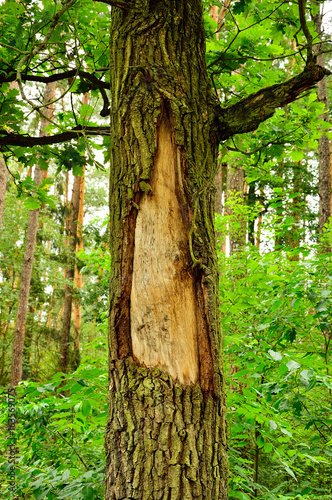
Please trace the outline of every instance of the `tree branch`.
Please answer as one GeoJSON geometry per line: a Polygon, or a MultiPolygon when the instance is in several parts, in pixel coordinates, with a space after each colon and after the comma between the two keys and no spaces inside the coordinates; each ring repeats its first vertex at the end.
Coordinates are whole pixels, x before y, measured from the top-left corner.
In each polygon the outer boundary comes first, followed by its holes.
{"type": "Polygon", "coordinates": [[[133,5],[128,2],[123,1],[119,0],[95,0],[93,1],[104,3],[108,5],[113,6],[126,10],[131,10],[135,7],[133,5]]]}
{"type": "Polygon", "coordinates": [[[257,129],[260,123],[273,116],[275,109],[282,107],[289,103],[293,102],[305,92],[309,90],[319,81],[325,76],[331,74],[331,72],[311,61],[300,74],[290,79],[283,83],[264,88],[233,105],[225,109],[220,108],[218,113],[219,127],[219,140],[225,140],[236,134],[246,133],[257,129]]]}
{"type": "MultiPolygon", "coordinates": [[[[89,90],[93,90],[97,89],[100,91],[103,101],[103,107],[99,114],[103,117],[110,115],[110,105],[108,97],[106,93],[105,89],[109,89],[109,84],[100,80],[93,74],[82,70],[72,69],[59,74],[55,74],[47,76],[23,75],[21,76],[21,80],[25,82],[29,81],[41,83],[45,83],[45,84],[62,80],[78,76],[90,82],[89,90]]],[[[0,83],[5,82],[10,82],[15,81],[16,77],[16,72],[12,72],[7,76],[4,74],[0,76],[0,83]]]]}
{"type": "MultiPolygon", "coordinates": [[[[32,81],[40,83],[49,83],[58,81],[66,79],[73,77],[77,75],[81,77],[94,83],[96,88],[102,88],[109,89],[109,84],[100,80],[93,74],[82,70],[72,69],[62,73],[58,73],[47,76],[31,75],[27,74],[22,76],[22,81],[32,81]]],[[[0,75],[0,83],[5,82],[10,82],[15,81],[16,77],[16,72],[14,71],[7,76],[4,74],[0,75]]]]}
{"type": "Polygon", "coordinates": [[[312,50],[313,38],[309,30],[306,22],[305,13],[305,6],[306,0],[298,0],[299,12],[300,22],[303,33],[304,34],[307,41],[307,64],[313,60],[313,52],[312,50]]]}
{"type": "Polygon", "coordinates": [[[110,128],[105,126],[97,127],[87,127],[77,126],[71,130],[51,136],[39,137],[32,137],[27,135],[11,133],[4,130],[0,130],[0,146],[14,146],[29,147],[56,144],[68,141],[72,139],[76,139],[80,136],[84,135],[89,136],[105,136],[110,135],[110,128]]]}

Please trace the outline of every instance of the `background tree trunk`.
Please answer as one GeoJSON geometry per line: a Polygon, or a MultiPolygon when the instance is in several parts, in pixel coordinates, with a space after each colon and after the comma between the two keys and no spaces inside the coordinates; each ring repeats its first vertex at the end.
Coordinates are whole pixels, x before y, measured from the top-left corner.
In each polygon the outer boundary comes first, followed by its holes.
{"type": "MultiPolygon", "coordinates": [[[[227,177],[226,198],[226,202],[228,201],[231,193],[238,195],[239,202],[243,205],[244,201],[244,171],[242,166],[236,167],[229,165],[227,167],[227,177]]],[[[245,217],[241,217],[239,214],[236,221],[237,225],[236,229],[230,227],[229,235],[230,255],[236,251],[241,249],[245,245],[246,241],[246,224],[245,217]]],[[[234,212],[228,205],[227,210],[227,214],[230,215],[234,212]]]]}
{"type": "MultiPolygon", "coordinates": [[[[81,333],[81,298],[79,294],[83,284],[82,276],[80,270],[76,264],[75,268],[74,281],[74,288],[78,293],[76,293],[73,303],[73,353],[72,366],[73,370],[76,370],[80,364],[80,355],[81,333]]],[[[77,225],[77,232],[76,253],[83,250],[83,230],[84,208],[85,180],[85,167],[83,167],[83,173],[80,179],[80,186],[79,201],[77,225]]],[[[83,97],[82,104],[86,106],[89,102],[89,93],[86,93],[83,97]]]]}
{"type": "MultiPolygon", "coordinates": [[[[26,238],[25,251],[23,259],[18,302],[12,354],[11,374],[10,387],[16,386],[22,379],[22,368],[24,341],[27,314],[28,310],[28,302],[36,239],[38,224],[39,209],[30,211],[26,238]]],[[[40,136],[48,135],[44,129],[49,123],[48,119],[51,119],[53,111],[53,104],[44,107],[44,114],[46,118],[42,118],[40,124],[40,136]]],[[[44,100],[45,105],[52,102],[54,98],[55,88],[55,82],[46,85],[44,100]]],[[[43,174],[38,164],[35,167],[34,180],[37,187],[41,184],[43,174]]]]}
{"type": "Polygon", "coordinates": [[[67,374],[70,360],[69,357],[70,336],[72,309],[74,290],[74,279],[76,262],[77,231],[80,196],[80,189],[81,177],[77,176],[74,176],[74,181],[70,209],[68,229],[68,253],[65,276],[65,292],[63,310],[63,319],[60,343],[60,371],[67,374]]]}
{"type": "Polygon", "coordinates": [[[215,246],[214,219],[215,178],[219,143],[214,113],[216,98],[211,90],[205,62],[205,37],[201,1],[163,0],[146,3],[127,13],[115,7],[111,27],[111,151],[110,196],[111,269],[109,331],[110,359],[110,407],[106,438],[106,499],[136,498],[141,499],[227,498],[226,417],[223,371],[221,357],[221,336],[218,312],[218,270],[215,246]]]}
{"type": "Polygon", "coordinates": [[[0,236],[1,234],[1,230],[3,217],[5,198],[6,188],[8,175],[8,171],[2,155],[0,155],[0,236]]]}
{"type": "MultiPolygon", "coordinates": [[[[330,148],[328,136],[322,134],[319,140],[318,157],[319,155],[319,196],[320,200],[319,211],[319,233],[322,234],[331,216],[331,186],[330,163],[330,148]]],[[[327,122],[329,122],[327,86],[326,77],[325,77],[317,83],[317,93],[318,101],[323,103],[325,107],[325,111],[319,118],[327,122]]],[[[322,30],[323,6],[318,6],[319,12],[314,18],[315,27],[320,41],[321,39],[322,30]]],[[[325,68],[324,53],[317,56],[318,64],[325,68]]],[[[317,53],[321,51],[323,47],[322,42],[314,47],[315,52],[317,53]]],[[[331,248],[324,244],[324,251],[331,251],[331,248]]]]}

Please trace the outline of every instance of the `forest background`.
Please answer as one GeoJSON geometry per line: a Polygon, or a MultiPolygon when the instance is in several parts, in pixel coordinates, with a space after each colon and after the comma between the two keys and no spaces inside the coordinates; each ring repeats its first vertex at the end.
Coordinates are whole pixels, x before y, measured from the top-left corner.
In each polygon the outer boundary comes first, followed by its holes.
{"type": "MultiPolygon", "coordinates": [[[[216,229],[220,271],[220,303],[226,371],[228,378],[228,411],[230,446],[230,499],[317,499],[332,498],[332,397],[331,360],[332,317],[331,216],[331,156],[328,150],[328,175],[322,173],[322,147],[331,141],[330,122],[331,83],[329,79],[300,99],[278,111],[255,132],[236,136],[223,144],[216,180],[216,229]]],[[[14,337],[20,318],[17,312],[29,238],[28,226],[32,213],[38,213],[37,229],[24,338],[22,383],[17,387],[17,496],[26,499],[103,499],[104,463],[104,428],[106,421],[108,280],[110,267],[107,207],[109,138],[83,138],[57,146],[26,148],[22,146],[4,147],[0,182],[3,189],[4,207],[0,238],[0,384],[2,388],[0,448],[8,451],[11,443],[7,430],[8,411],[6,393],[10,383],[14,337]],[[68,358],[64,356],[69,295],[73,304],[69,317],[70,343],[68,358]],[[66,386],[60,385],[65,371],[66,386]]],[[[40,4],[7,1],[1,5],[2,19],[0,23],[1,101],[1,128],[37,135],[52,132],[55,118],[64,130],[83,124],[91,128],[108,125],[99,108],[107,106],[107,73],[103,87],[76,79],[77,72],[108,65],[108,29],[111,7],[86,1],[57,28],[47,57],[59,62],[70,54],[73,71],[67,78],[71,94],[61,85],[28,83],[28,95],[13,80],[6,80],[11,59],[24,55],[26,39],[19,35],[27,22],[38,38],[39,26],[51,18],[52,2],[40,4]],[[44,118],[29,112],[34,102],[54,102],[44,110],[44,118]],[[54,96],[44,101],[47,92],[54,96]]],[[[288,75],[298,74],[303,66],[304,41],[300,32],[297,3],[250,2],[242,0],[235,2],[204,3],[207,44],[206,58],[215,92],[223,103],[229,104],[288,75]]],[[[307,12],[307,24],[329,68],[329,14],[325,14],[322,32],[318,12],[321,2],[313,2],[307,12]]],[[[8,456],[4,455],[1,466],[1,496],[10,499],[8,456]]]]}

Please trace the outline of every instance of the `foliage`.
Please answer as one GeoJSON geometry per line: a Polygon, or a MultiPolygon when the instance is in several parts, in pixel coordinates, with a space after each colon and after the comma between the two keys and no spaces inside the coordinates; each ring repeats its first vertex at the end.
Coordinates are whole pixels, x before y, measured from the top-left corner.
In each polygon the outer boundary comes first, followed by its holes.
{"type": "MultiPolygon", "coordinates": [[[[291,260],[295,250],[275,250],[262,253],[256,247],[246,246],[229,257],[219,252],[221,274],[220,295],[223,333],[225,337],[225,351],[226,371],[229,375],[229,391],[228,395],[231,448],[230,455],[230,469],[232,473],[230,484],[230,499],[240,498],[245,500],[255,497],[264,499],[291,498],[327,498],[331,493],[332,465],[331,441],[332,419],[331,403],[332,387],[330,346],[332,315],[332,255],[318,253],[316,244],[296,249],[307,257],[300,261],[291,260]],[[254,483],[255,469],[258,475],[258,484],[254,483]]],[[[244,209],[240,203],[237,208],[233,196],[230,200],[233,215],[218,218],[217,229],[225,232],[234,230],[244,209]]],[[[255,209],[250,212],[247,206],[247,220],[256,216],[255,209]]]]}
{"type": "MultiPolygon", "coordinates": [[[[96,358],[89,356],[83,359],[77,371],[69,375],[64,376],[59,372],[45,384],[27,382],[20,386],[17,392],[16,420],[18,424],[15,431],[19,449],[17,484],[17,494],[23,499],[58,499],[75,498],[84,500],[103,497],[104,466],[103,445],[107,413],[106,408],[106,385],[107,377],[105,356],[96,358]]],[[[5,390],[1,400],[1,446],[5,451],[10,443],[6,427],[8,415],[5,390]]],[[[8,465],[5,461],[0,465],[3,478],[1,482],[1,495],[7,498],[11,498],[8,488],[8,465]]],[[[92,352],[96,347],[93,343],[85,347],[92,352]]]]}
{"type": "MultiPolygon", "coordinates": [[[[323,109],[314,89],[301,99],[279,110],[254,132],[230,138],[221,148],[220,161],[234,167],[244,166],[248,191],[242,198],[235,192],[228,197],[229,214],[216,217],[220,243],[236,236],[243,239],[243,246],[230,256],[219,250],[221,318],[225,341],[225,361],[228,385],[231,478],[229,499],[322,500],[332,496],[332,424],[331,335],[332,313],[332,256],[321,253],[317,240],[318,173],[316,151],[322,130],[331,138],[327,124],[320,119],[323,109]],[[257,244],[258,219],[262,217],[260,249],[246,242],[246,233],[255,233],[257,244]]],[[[75,134],[67,143],[26,148],[21,146],[5,147],[3,153],[12,175],[7,187],[5,212],[0,243],[0,332],[1,338],[0,385],[8,386],[11,346],[29,209],[40,208],[41,213],[27,321],[28,348],[24,359],[24,381],[17,391],[17,435],[20,453],[17,482],[20,499],[103,498],[104,451],[103,444],[106,415],[106,371],[107,303],[110,260],[107,248],[109,233],[105,214],[107,183],[101,159],[109,160],[110,138],[106,135],[103,142],[75,134]],[[59,328],[65,278],[63,272],[66,259],[65,235],[70,174],[81,175],[84,166],[99,168],[88,172],[85,214],[90,220],[83,227],[84,250],[76,256],[85,286],[75,294],[81,299],[83,314],[81,366],[66,377],[58,373],[59,328]],[[43,170],[49,169],[49,176],[37,190],[30,171],[37,161],[43,170]]],[[[27,1],[8,0],[1,5],[0,40],[0,131],[2,136],[9,132],[36,134],[43,101],[45,75],[73,72],[57,85],[53,119],[47,129],[50,134],[63,133],[79,127],[109,126],[107,116],[110,7],[103,3],[81,0],[78,9],[74,2],[27,1]],[[21,63],[21,88],[10,88],[8,75],[18,78],[21,63]],[[63,9],[61,20],[50,33],[51,20],[63,9]],[[82,105],[82,95],[89,90],[91,98],[89,105],[82,105]],[[41,81],[23,79],[29,74],[41,81]],[[49,35],[47,45],[40,43],[49,35]]],[[[216,96],[227,107],[263,87],[277,83],[303,70],[307,42],[299,27],[297,3],[240,0],[231,4],[220,26],[210,18],[211,3],[204,1],[207,42],[206,60],[216,96]]],[[[7,449],[11,441],[6,430],[7,406],[4,389],[1,405],[0,449],[7,449]]],[[[1,496],[8,498],[8,465],[5,458],[1,466],[1,496]]],[[[315,36],[314,25],[307,11],[308,30],[315,36]]],[[[224,2],[217,0],[213,3],[221,8],[224,2]]]]}

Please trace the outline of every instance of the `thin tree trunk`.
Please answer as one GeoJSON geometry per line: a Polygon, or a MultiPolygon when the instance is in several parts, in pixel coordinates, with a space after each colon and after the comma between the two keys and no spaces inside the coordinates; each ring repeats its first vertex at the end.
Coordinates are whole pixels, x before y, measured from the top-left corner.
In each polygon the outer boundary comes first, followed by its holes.
{"type": "Polygon", "coordinates": [[[3,217],[5,198],[6,188],[8,175],[8,171],[2,155],[0,153],[0,236],[1,234],[1,230],[3,217]]]}
{"type": "MultiPolygon", "coordinates": [[[[328,223],[331,216],[331,185],[330,162],[330,147],[328,137],[323,133],[319,140],[318,154],[319,158],[319,196],[320,200],[319,209],[319,234],[323,233],[328,223]]],[[[319,118],[327,122],[329,121],[328,108],[328,98],[326,77],[325,77],[317,83],[317,93],[318,101],[323,103],[325,108],[324,112],[319,118]]],[[[322,14],[323,5],[318,5],[319,10],[318,14],[314,17],[315,28],[319,38],[321,40],[323,12],[322,14]]],[[[317,55],[317,61],[320,66],[325,67],[324,54],[317,55]]],[[[315,46],[316,54],[322,50],[322,43],[315,46]]],[[[331,249],[328,245],[324,245],[323,251],[331,251],[331,249]]]]}
{"type": "Polygon", "coordinates": [[[111,27],[111,154],[110,199],[111,268],[109,329],[110,365],[109,419],[106,434],[106,500],[143,499],[227,498],[227,476],[225,402],[221,352],[221,334],[218,316],[218,269],[215,246],[214,221],[214,178],[219,146],[215,133],[213,111],[216,99],[211,89],[205,62],[205,38],[201,0],[162,0],[144,3],[134,12],[114,8],[111,27]]]}
{"type": "MultiPolygon", "coordinates": [[[[263,211],[263,206],[261,206],[261,210],[258,217],[257,228],[256,236],[255,245],[258,249],[260,248],[261,240],[261,232],[262,228],[263,214],[262,209],[263,211]]],[[[262,187],[260,191],[262,199],[264,196],[264,190],[262,187]]]]}
{"type": "MultiPolygon", "coordinates": [[[[81,298],[79,294],[76,295],[73,302],[73,353],[72,366],[73,370],[76,370],[80,364],[80,355],[81,333],[81,298]]],[[[77,226],[77,238],[76,253],[83,249],[83,229],[84,207],[85,181],[85,167],[83,167],[83,173],[80,182],[79,204],[77,226]]],[[[76,264],[74,278],[74,288],[79,292],[83,285],[82,276],[79,269],[76,264]]],[[[89,93],[86,93],[83,97],[82,104],[86,106],[89,102],[89,93]]]]}
{"type": "MultiPolygon", "coordinates": [[[[81,299],[79,295],[77,295],[74,300],[73,305],[73,368],[77,369],[80,363],[80,354],[81,332],[81,299]]],[[[77,240],[76,253],[83,249],[83,232],[84,200],[85,176],[85,170],[84,168],[80,183],[79,207],[78,214],[77,240]]],[[[75,267],[74,284],[75,290],[80,291],[83,285],[82,276],[77,266],[75,267]]]]}
{"type": "MultiPolygon", "coordinates": [[[[295,163],[293,167],[293,185],[292,192],[294,196],[291,201],[290,212],[291,217],[294,219],[294,223],[291,228],[286,235],[285,240],[286,245],[291,248],[295,249],[300,247],[301,243],[301,229],[300,225],[301,219],[301,214],[303,211],[301,196],[302,173],[303,169],[301,161],[295,163]]],[[[299,253],[296,253],[290,257],[292,261],[299,261],[299,253]]]]}
{"type": "MultiPolygon", "coordinates": [[[[229,165],[227,167],[227,179],[226,196],[226,200],[229,201],[229,197],[231,193],[237,193],[239,203],[243,205],[244,201],[244,171],[242,166],[237,167],[233,167],[229,165]]],[[[236,226],[235,230],[230,227],[229,236],[230,250],[230,254],[241,249],[245,245],[246,239],[246,219],[239,214],[236,219],[236,226]]],[[[233,211],[228,205],[227,210],[228,215],[232,215],[233,211]]]]}
{"type": "MultiPolygon", "coordinates": [[[[16,386],[22,379],[22,368],[24,341],[26,321],[28,308],[28,302],[36,239],[38,224],[39,209],[30,211],[26,240],[25,252],[23,259],[19,294],[12,352],[11,379],[10,383],[11,387],[16,386]]],[[[50,120],[53,112],[53,105],[44,107],[44,114],[46,118],[41,118],[40,129],[40,136],[48,135],[44,130],[48,123],[48,117],[50,120]]],[[[44,101],[45,105],[53,101],[55,89],[55,82],[46,85],[44,101]]],[[[35,167],[34,180],[37,187],[39,186],[42,180],[42,172],[37,163],[35,167]]]]}
{"type": "Polygon", "coordinates": [[[63,373],[67,373],[68,371],[70,359],[69,358],[70,336],[72,310],[74,291],[74,280],[76,260],[77,231],[79,206],[81,177],[74,176],[74,179],[70,209],[68,233],[67,239],[68,243],[68,255],[65,273],[65,291],[63,311],[63,320],[60,343],[60,369],[63,373]]]}

